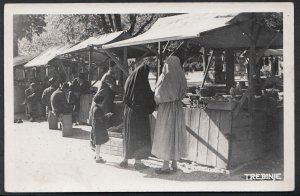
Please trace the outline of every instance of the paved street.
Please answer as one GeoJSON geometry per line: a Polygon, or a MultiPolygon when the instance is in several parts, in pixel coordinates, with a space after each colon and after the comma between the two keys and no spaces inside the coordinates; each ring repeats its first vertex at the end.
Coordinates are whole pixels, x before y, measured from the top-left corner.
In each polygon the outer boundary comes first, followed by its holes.
{"type": "MultiPolygon", "coordinates": [[[[72,137],[62,137],[61,131],[49,130],[47,122],[32,122],[24,121],[24,123],[15,123],[12,129],[6,131],[6,139],[5,170],[6,179],[5,183],[6,191],[25,192],[45,191],[49,192],[54,191],[160,191],[164,190],[169,191],[180,190],[193,191],[201,191],[204,187],[207,188],[205,181],[232,180],[244,180],[243,175],[246,171],[229,174],[229,171],[214,169],[183,162],[179,163],[179,171],[168,175],[156,175],[153,169],[162,166],[162,161],[150,159],[143,162],[151,168],[140,171],[133,170],[132,161],[128,169],[121,169],[118,164],[122,159],[122,157],[103,154],[103,158],[108,162],[104,164],[95,163],[93,151],[89,148],[89,132],[92,127],[86,126],[76,126],[72,137]]],[[[258,169],[255,165],[249,170],[258,169]]],[[[278,166],[272,166],[273,172],[278,166]]],[[[261,169],[265,172],[267,167],[261,169]]],[[[257,163],[261,166],[263,164],[257,163]]]]}

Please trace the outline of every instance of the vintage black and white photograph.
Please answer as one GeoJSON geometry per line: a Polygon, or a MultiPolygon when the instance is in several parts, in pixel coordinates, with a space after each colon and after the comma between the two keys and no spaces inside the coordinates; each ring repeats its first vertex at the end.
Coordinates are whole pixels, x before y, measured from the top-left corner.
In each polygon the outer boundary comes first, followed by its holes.
{"type": "Polygon", "coordinates": [[[286,191],[294,189],[294,59],[293,3],[114,3],[94,4],[7,4],[5,8],[5,158],[5,192],[96,192],[129,191],[286,191]]]}

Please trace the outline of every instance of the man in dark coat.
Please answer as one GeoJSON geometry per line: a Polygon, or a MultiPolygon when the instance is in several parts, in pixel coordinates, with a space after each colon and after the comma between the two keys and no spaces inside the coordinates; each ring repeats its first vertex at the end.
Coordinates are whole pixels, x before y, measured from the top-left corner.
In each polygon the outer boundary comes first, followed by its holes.
{"type": "Polygon", "coordinates": [[[42,103],[46,105],[46,115],[47,117],[49,113],[52,109],[50,99],[52,94],[58,87],[58,80],[54,79],[56,78],[53,78],[53,77],[49,79],[49,81],[50,87],[46,88],[43,92],[41,99],[42,103]]]}
{"type": "Polygon", "coordinates": [[[67,100],[67,96],[69,91],[69,87],[68,83],[64,83],[61,88],[59,88],[55,91],[52,94],[50,100],[53,113],[58,117],[63,114],[71,114],[72,112],[72,105],[69,104],[67,100]]]}
{"type": "Polygon", "coordinates": [[[29,114],[31,123],[32,122],[36,120],[35,119],[39,116],[39,111],[40,103],[39,101],[40,99],[36,83],[31,83],[29,88],[25,90],[25,102],[28,115],[29,114]]]}

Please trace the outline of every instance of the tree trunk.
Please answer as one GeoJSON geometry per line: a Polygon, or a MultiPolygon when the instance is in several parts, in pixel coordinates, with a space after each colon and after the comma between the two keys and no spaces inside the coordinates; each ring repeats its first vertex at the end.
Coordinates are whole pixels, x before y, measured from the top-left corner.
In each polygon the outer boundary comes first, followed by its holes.
{"type": "Polygon", "coordinates": [[[110,29],[108,27],[105,16],[104,14],[101,14],[101,18],[104,32],[106,33],[110,33],[110,29]]]}
{"type": "Polygon", "coordinates": [[[108,14],[109,22],[110,20],[111,27],[113,30],[114,32],[116,29],[116,28],[112,18],[112,15],[110,14],[108,14]]]}
{"type": "Polygon", "coordinates": [[[122,31],[121,19],[121,15],[119,14],[114,14],[116,29],[118,31],[122,31]]]}
{"type": "Polygon", "coordinates": [[[18,39],[15,33],[14,32],[13,41],[13,57],[19,56],[18,55],[18,39]]]}

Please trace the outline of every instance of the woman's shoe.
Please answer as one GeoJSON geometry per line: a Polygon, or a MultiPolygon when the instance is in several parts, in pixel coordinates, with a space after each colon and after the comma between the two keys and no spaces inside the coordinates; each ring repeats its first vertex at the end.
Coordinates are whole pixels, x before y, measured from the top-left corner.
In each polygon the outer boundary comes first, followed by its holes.
{"type": "Polygon", "coordinates": [[[124,168],[128,168],[128,162],[126,161],[122,161],[120,164],[121,167],[124,168]]]}
{"type": "Polygon", "coordinates": [[[104,159],[100,158],[101,159],[96,159],[96,163],[106,163],[106,161],[104,159]]]}
{"type": "Polygon", "coordinates": [[[148,169],[150,167],[145,165],[146,164],[140,163],[135,163],[134,166],[135,169],[138,170],[148,169]]]}
{"type": "Polygon", "coordinates": [[[171,165],[174,172],[176,172],[178,168],[177,165],[177,163],[173,161],[172,160],[172,164],[171,165]]]}
{"type": "Polygon", "coordinates": [[[155,173],[160,174],[170,174],[171,172],[171,170],[169,169],[164,169],[160,168],[160,169],[155,170],[155,173]]]}

